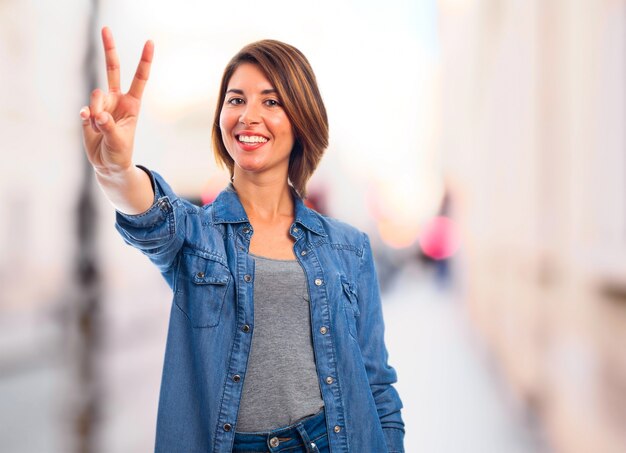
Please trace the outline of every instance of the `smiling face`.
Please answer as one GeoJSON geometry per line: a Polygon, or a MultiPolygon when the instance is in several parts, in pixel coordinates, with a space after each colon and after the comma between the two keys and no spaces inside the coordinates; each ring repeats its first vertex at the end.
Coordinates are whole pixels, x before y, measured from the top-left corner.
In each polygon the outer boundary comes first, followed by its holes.
{"type": "Polygon", "coordinates": [[[275,89],[256,64],[242,63],[237,68],[228,82],[219,118],[219,125],[224,145],[235,164],[234,173],[236,179],[238,175],[269,174],[287,179],[289,163],[289,157],[295,141],[292,125],[279,101],[278,95],[275,89]]]}

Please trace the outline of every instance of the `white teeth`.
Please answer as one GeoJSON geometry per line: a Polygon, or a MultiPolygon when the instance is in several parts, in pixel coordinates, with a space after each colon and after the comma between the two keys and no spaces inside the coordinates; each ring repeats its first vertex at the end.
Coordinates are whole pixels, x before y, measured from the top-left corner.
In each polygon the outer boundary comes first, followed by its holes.
{"type": "Polygon", "coordinates": [[[265,138],[260,136],[250,136],[240,135],[238,138],[239,141],[246,143],[264,143],[268,141],[269,140],[265,138]]]}

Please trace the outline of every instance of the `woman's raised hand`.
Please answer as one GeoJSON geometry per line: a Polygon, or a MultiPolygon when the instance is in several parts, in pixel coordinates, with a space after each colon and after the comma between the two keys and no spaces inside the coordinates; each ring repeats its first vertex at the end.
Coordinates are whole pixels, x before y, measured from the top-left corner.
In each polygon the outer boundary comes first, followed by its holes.
{"type": "Polygon", "coordinates": [[[83,137],[88,160],[94,168],[97,181],[105,194],[118,211],[128,214],[136,214],[146,211],[154,203],[154,192],[148,174],[133,165],[132,158],[135,132],[142,96],[150,71],[155,45],[150,41],[146,42],[134,77],[128,92],[124,95],[120,89],[120,77],[119,60],[111,31],[106,27],[101,30],[107,71],[108,93],[96,88],[92,93],[89,106],[81,109],[80,114],[83,124],[83,137]]]}
{"type": "Polygon", "coordinates": [[[80,114],[83,124],[83,137],[87,156],[95,171],[102,176],[128,171],[132,165],[132,156],[135,132],[142,96],[149,75],[153,57],[154,47],[152,41],[147,41],[144,46],[141,58],[129,90],[126,94],[122,93],[120,87],[120,69],[119,60],[112,34],[109,28],[105,27],[102,30],[102,38],[105,54],[108,85],[108,93],[96,88],[91,94],[90,104],[81,109],[80,114]]]}

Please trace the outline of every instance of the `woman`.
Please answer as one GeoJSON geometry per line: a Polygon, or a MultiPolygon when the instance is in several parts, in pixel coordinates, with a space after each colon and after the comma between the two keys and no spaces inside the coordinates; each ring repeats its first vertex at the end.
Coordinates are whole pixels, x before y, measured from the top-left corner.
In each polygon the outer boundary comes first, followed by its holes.
{"type": "Polygon", "coordinates": [[[102,30],[110,92],[93,91],[89,107],[81,109],[85,146],[99,184],[117,210],[117,227],[126,242],[143,251],[158,267],[174,293],[164,365],[157,426],[156,451],[169,452],[402,452],[404,431],[400,399],[393,386],[397,374],[387,363],[378,286],[368,236],[345,224],[322,216],[303,205],[307,182],[319,162],[328,141],[327,115],[311,68],[303,54],[288,44],[267,40],[245,46],[224,70],[212,132],[216,159],[227,167],[233,181],[212,204],[199,208],[176,196],[160,175],[132,163],[133,139],[141,98],[150,70],[154,45],[148,40],[128,94],[120,93],[118,58],[110,30],[102,30]]]}

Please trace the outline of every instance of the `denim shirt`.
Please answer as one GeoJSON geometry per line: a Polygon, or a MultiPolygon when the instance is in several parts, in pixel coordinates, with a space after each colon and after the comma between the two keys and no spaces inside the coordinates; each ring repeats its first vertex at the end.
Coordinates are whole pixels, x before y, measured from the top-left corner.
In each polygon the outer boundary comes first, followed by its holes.
{"type": "MultiPolygon", "coordinates": [[[[254,261],[248,254],[253,229],[232,185],[223,191],[212,204],[198,207],[176,196],[159,174],[150,171],[156,201],[149,210],[139,215],[116,214],[116,227],[126,242],[142,251],[159,269],[173,291],[173,296],[159,403],[155,451],[188,453],[231,452],[237,423],[237,417],[254,329],[253,290],[255,279],[254,261]]],[[[295,220],[290,229],[294,242],[293,250],[306,275],[310,304],[313,345],[320,388],[325,407],[329,442],[332,452],[372,453],[403,452],[404,425],[401,415],[402,403],[394,387],[396,372],[388,363],[378,283],[368,237],[349,225],[323,216],[307,208],[299,197],[295,196],[295,220]]]]}

